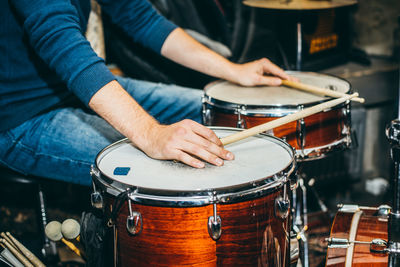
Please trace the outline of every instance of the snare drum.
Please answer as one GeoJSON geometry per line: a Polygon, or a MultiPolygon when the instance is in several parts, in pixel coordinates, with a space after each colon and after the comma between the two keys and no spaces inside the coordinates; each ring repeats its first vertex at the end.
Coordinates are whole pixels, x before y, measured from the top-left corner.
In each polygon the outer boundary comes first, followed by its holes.
{"type": "MultiPolygon", "coordinates": [[[[243,128],[249,128],[296,112],[302,109],[330,100],[331,98],[316,95],[283,86],[277,87],[268,86],[252,87],[242,87],[226,81],[217,81],[206,86],[203,99],[203,120],[206,125],[213,125],[243,128]]],[[[328,152],[345,148],[349,146],[351,140],[350,135],[350,103],[344,103],[336,107],[307,117],[296,122],[292,122],[276,128],[271,133],[276,136],[284,139],[296,149],[299,160],[310,160],[324,157],[328,152]]],[[[350,84],[342,79],[327,75],[308,72],[287,72],[304,83],[345,93],[350,93],[350,84]]]]}
{"type": "MultiPolygon", "coordinates": [[[[179,266],[183,265],[210,266],[287,266],[289,262],[289,209],[290,179],[295,167],[294,151],[288,144],[277,138],[264,135],[257,135],[230,145],[229,149],[235,154],[235,160],[226,162],[220,167],[207,164],[204,169],[196,169],[177,162],[151,159],[125,139],[111,145],[100,152],[96,160],[96,166],[92,167],[92,175],[97,202],[93,203],[95,207],[101,207],[107,217],[114,211],[116,218],[110,220],[109,226],[114,228],[114,242],[115,258],[120,266],[179,266]]],[[[213,129],[220,138],[229,135],[240,129],[218,127],[213,129]]]]}
{"type": "Polygon", "coordinates": [[[377,208],[371,207],[360,207],[356,205],[343,205],[340,209],[335,217],[331,230],[328,246],[326,262],[326,267],[336,266],[337,267],[341,266],[345,267],[352,266],[372,266],[376,267],[381,266],[388,266],[388,255],[384,251],[388,237],[388,215],[390,208],[384,205],[377,208]]]}

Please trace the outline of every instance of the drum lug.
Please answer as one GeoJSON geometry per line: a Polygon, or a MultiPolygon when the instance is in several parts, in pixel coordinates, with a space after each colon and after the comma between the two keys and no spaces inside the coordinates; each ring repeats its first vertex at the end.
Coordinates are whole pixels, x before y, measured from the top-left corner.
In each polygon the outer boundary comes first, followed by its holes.
{"type": "Polygon", "coordinates": [[[280,219],[285,219],[288,217],[290,208],[290,200],[288,199],[284,199],[283,197],[279,196],[279,197],[275,199],[275,214],[276,216],[282,218],[280,219]]]}
{"type": "MultiPolygon", "coordinates": [[[[305,122],[303,118],[301,118],[301,119],[297,121],[297,127],[296,125],[297,131],[297,143],[299,146],[300,147],[302,156],[304,156],[304,150],[306,143],[306,131],[305,122]]],[[[301,110],[303,110],[303,105],[302,105],[298,108],[301,110]]]]}
{"type": "Polygon", "coordinates": [[[141,214],[140,212],[132,211],[131,200],[132,199],[128,198],[128,202],[129,214],[127,218],[126,225],[127,230],[130,234],[135,235],[139,234],[141,232],[143,223],[141,214]]]}
{"type": "Polygon", "coordinates": [[[246,108],[245,106],[241,106],[239,109],[238,107],[236,111],[238,115],[237,123],[236,127],[239,128],[243,128],[241,129],[247,128],[246,121],[242,118],[243,112],[244,110],[245,112],[246,108]]]}
{"type": "Polygon", "coordinates": [[[352,144],[352,140],[351,121],[351,117],[350,104],[348,103],[343,111],[344,115],[344,125],[342,131],[342,135],[343,133],[346,137],[346,143],[347,147],[350,147],[351,142],[352,144]]]}
{"type": "Polygon", "coordinates": [[[206,103],[204,99],[204,96],[203,99],[203,104],[202,117],[204,125],[208,125],[208,126],[212,124],[211,111],[212,110],[208,108],[206,103]]]}
{"type": "Polygon", "coordinates": [[[285,219],[288,217],[290,209],[290,202],[287,191],[287,186],[285,183],[283,186],[283,198],[282,196],[278,196],[275,200],[275,206],[274,204],[275,214],[276,216],[282,218],[280,219],[285,219]]]}
{"type": "Polygon", "coordinates": [[[211,238],[215,241],[219,239],[222,233],[222,224],[221,219],[219,215],[217,215],[217,192],[214,191],[213,194],[212,198],[213,206],[213,216],[210,216],[208,219],[208,232],[211,238]]]}
{"type": "Polygon", "coordinates": [[[214,215],[209,217],[208,220],[208,231],[211,238],[216,241],[217,240],[219,239],[222,233],[222,230],[221,225],[222,225],[220,216],[218,215],[217,214],[217,210],[216,203],[214,203],[213,206],[214,211],[214,215]]]}
{"type": "MultiPolygon", "coordinates": [[[[104,205],[103,204],[103,198],[101,194],[101,193],[96,190],[96,187],[94,182],[92,182],[93,189],[93,193],[91,193],[91,203],[92,207],[93,207],[100,210],[103,209],[104,205]]],[[[91,165],[90,175],[92,176],[92,180],[96,180],[93,178],[99,178],[100,174],[99,170],[95,167],[96,166],[91,165]]]]}
{"type": "Polygon", "coordinates": [[[102,210],[103,208],[103,198],[101,194],[99,192],[95,191],[91,194],[91,203],[92,207],[93,207],[97,209],[102,210]]]}

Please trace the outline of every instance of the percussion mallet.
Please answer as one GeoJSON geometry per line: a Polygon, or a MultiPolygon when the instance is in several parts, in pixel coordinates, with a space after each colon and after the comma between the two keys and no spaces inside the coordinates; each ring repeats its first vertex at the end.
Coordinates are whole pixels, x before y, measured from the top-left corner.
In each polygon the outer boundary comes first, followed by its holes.
{"type": "Polygon", "coordinates": [[[283,125],[317,113],[347,101],[353,98],[358,96],[358,92],[353,94],[344,96],[343,97],[322,103],[305,109],[289,115],[274,120],[242,131],[236,133],[225,137],[221,138],[221,141],[224,146],[241,140],[246,138],[272,129],[283,125]]]}
{"type": "Polygon", "coordinates": [[[80,225],[76,220],[72,219],[67,219],[62,223],[61,228],[61,232],[63,236],[67,239],[72,240],[78,240],[76,241],[80,242],[80,225]]]}
{"type": "Polygon", "coordinates": [[[36,266],[39,267],[45,267],[45,266],[34,254],[21,243],[8,232],[6,232],[6,236],[10,239],[26,258],[36,266]]]}
{"type": "MultiPolygon", "coordinates": [[[[302,83],[293,81],[286,80],[282,80],[282,85],[296,89],[305,91],[316,94],[338,98],[348,95],[344,93],[327,89],[315,86],[302,83]]],[[[351,99],[351,100],[363,103],[365,102],[365,98],[355,97],[351,99]]]]}
{"type": "Polygon", "coordinates": [[[61,223],[57,221],[53,221],[49,223],[48,223],[45,228],[45,233],[47,237],[51,240],[56,242],[59,241],[63,242],[68,248],[74,252],[79,256],[82,257],[82,254],[80,250],[71,242],[66,240],[63,236],[61,230],[61,223]]]}

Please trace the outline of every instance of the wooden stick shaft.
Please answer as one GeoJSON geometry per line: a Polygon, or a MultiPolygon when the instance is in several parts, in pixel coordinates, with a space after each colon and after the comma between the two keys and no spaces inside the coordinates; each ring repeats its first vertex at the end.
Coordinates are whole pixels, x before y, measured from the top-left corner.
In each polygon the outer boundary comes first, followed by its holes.
{"type": "MultiPolygon", "coordinates": [[[[293,88],[309,92],[316,94],[338,98],[348,95],[344,93],[331,90],[318,87],[311,85],[303,84],[303,83],[285,80],[282,80],[282,85],[284,85],[293,88]]],[[[350,100],[352,100],[362,103],[366,102],[364,98],[355,97],[350,100]]]]}
{"type": "Polygon", "coordinates": [[[62,238],[61,241],[71,250],[77,254],[77,255],[82,257],[82,255],[80,251],[75,245],[75,244],[69,241],[64,238],[62,238]]]}
{"type": "Polygon", "coordinates": [[[6,234],[11,240],[15,245],[29,261],[33,263],[35,266],[40,267],[45,267],[45,266],[34,254],[21,243],[8,232],[6,234]]]}
{"type": "Polygon", "coordinates": [[[11,245],[17,250],[19,249],[15,246],[15,245],[10,239],[3,231],[0,235],[2,237],[11,245]]]}
{"type": "Polygon", "coordinates": [[[13,255],[25,266],[29,267],[33,267],[35,266],[31,264],[28,259],[27,259],[17,250],[6,240],[4,239],[0,239],[0,243],[1,241],[13,255]]]}
{"type": "Polygon", "coordinates": [[[358,96],[358,93],[353,93],[355,94],[345,96],[338,99],[336,99],[316,105],[311,107],[283,117],[277,119],[236,133],[228,136],[221,139],[222,144],[225,145],[241,140],[246,138],[272,129],[293,121],[299,120],[300,119],[322,111],[342,103],[355,97],[358,96]]]}

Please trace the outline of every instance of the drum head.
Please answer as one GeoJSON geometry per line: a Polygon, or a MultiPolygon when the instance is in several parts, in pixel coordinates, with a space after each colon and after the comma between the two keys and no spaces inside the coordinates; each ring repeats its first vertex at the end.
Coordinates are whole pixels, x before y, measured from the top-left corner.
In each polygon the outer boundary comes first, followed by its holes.
{"type": "MultiPolygon", "coordinates": [[[[270,86],[244,87],[225,81],[220,81],[211,84],[205,88],[205,93],[206,95],[218,101],[243,105],[266,106],[285,106],[283,105],[293,106],[309,104],[324,101],[331,98],[316,95],[284,86],[270,86]]],[[[342,79],[328,75],[309,72],[289,72],[287,73],[293,76],[299,78],[300,82],[306,84],[324,88],[344,93],[350,92],[350,84],[346,81],[342,79]]]]}
{"type": "MultiPolygon", "coordinates": [[[[110,184],[118,184],[158,191],[183,191],[190,192],[228,189],[232,187],[236,188],[241,186],[246,187],[257,181],[263,181],[269,177],[278,177],[279,172],[286,171],[294,162],[294,156],[292,148],[284,142],[274,137],[263,135],[258,135],[227,146],[227,148],[235,154],[235,161],[225,161],[224,165],[220,167],[208,164],[202,169],[197,169],[184,164],[171,161],[151,159],[125,139],[110,146],[100,152],[96,160],[97,167],[103,175],[107,177],[110,184]],[[124,170],[121,175],[120,170],[124,170]]],[[[239,129],[217,127],[213,129],[220,138],[232,134],[239,129]]],[[[120,190],[125,190],[127,186],[121,186],[120,190]]]]}

